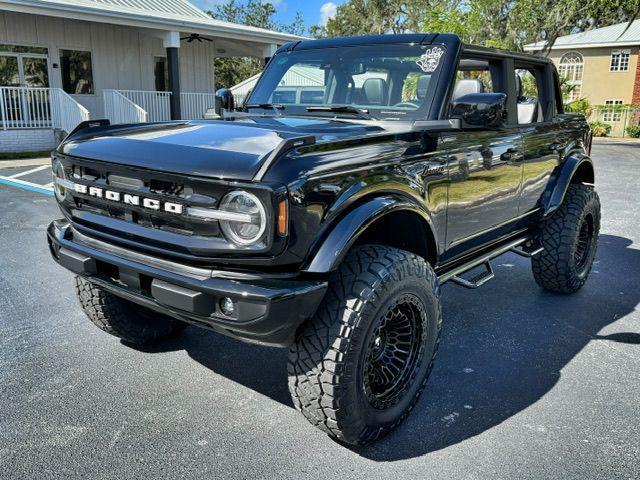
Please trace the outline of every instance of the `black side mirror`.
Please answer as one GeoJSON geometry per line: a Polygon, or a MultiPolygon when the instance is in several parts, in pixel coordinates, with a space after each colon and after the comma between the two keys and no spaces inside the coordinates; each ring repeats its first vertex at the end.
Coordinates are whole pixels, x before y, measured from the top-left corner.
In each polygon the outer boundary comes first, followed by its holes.
{"type": "MultiPolygon", "coordinates": [[[[235,109],[234,98],[231,90],[225,88],[221,88],[216,91],[216,108],[220,108],[221,110],[232,111],[235,109]]],[[[216,112],[219,114],[222,112],[218,111],[216,112]]]]}
{"type": "Polygon", "coordinates": [[[452,105],[450,119],[459,119],[461,123],[461,128],[490,129],[501,128],[507,123],[507,98],[506,94],[500,93],[472,93],[460,97],[453,101],[452,105]]]}

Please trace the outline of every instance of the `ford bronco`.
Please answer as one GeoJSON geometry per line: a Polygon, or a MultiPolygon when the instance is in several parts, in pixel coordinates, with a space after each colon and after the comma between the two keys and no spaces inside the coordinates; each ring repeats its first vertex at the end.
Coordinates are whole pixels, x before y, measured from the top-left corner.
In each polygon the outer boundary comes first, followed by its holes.
{"type": "Polygon", "coordinates": [[[56,196],[64,217],[48,226],[48,240],[53,259],[76,274],[77,296],[85,313],[98,327],[130,344],[145,344],[178,334],[188,322],[251,342],[289,348],[288,383],[294,404],[310,422],[337,440],[357,446],[376,440],[397,426],[414,407],[432,368],[442,322],[440,285],[448,281],[473,289],[494,277],[490,260],[509,251],[531,259],[534,280],[547,291],[575,293],[585,283],[594,259],[600,223],[600,208],[590,156],[591,133],[583,116],[564,113],[558,74],[549,59],[463,44],[457,36],[441,34],[404,34],[301,41],[282,46],[270,60],[251,95],[236,110],[228,91],[219,93],[222,119],[122,125],[101,121],[85,122],[67,137],[51,156],[56,196]]]}

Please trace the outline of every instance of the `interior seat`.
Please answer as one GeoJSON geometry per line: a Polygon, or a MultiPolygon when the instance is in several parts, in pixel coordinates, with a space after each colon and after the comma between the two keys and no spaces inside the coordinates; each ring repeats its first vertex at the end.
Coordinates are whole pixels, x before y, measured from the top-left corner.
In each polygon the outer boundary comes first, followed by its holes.
{"type": "Polygon", "coordinates": [[[480,93],[484,93],[484,85],[481,80],[477,79],[459,79],[456,83],[454,90],[452,99],[456,100],[461,97],[468,94],[480,93]]]}
{"type": "Polygon", "coordinates": [[[364,105],[386,105],[387,103],[388,86],[385,80],[381,78],[367,78],[363,84],[362,89],[362,99],[361,103],[364,105]]]}
{"type": "Polygon", "coordinates": [[[525,96],[522,95],[522,81],[520,76],[516,74],[517,109],[518,119],[518,124],[529,124],[535,122],[542,122],[544,119],[541,104],[537,98],[525,96]]]}

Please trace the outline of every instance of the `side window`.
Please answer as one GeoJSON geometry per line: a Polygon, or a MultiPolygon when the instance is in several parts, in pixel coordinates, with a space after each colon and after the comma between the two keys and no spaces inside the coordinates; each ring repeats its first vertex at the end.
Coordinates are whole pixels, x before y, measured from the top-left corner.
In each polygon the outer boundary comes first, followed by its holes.
{"type": "Polygon", "coordinates": [[[540,91],[539,79],[541,75],[536,76],[534,70],[526,68],[517,68],[515,72],[518,122],[520,125],[540,122],[544,121],[544,113],[542,107],[540,91]]]}

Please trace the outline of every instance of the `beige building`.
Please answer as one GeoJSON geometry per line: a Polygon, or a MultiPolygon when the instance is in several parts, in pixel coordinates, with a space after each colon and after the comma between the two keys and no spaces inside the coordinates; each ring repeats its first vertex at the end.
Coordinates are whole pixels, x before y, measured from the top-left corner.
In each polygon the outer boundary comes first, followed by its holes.
{"type": "MultiPolygon", "coordinates": [[[[629,123],[637,123],[637,111],[640,106],[640,74],[638,60],[640,41],[640,20],[636,20],[627,29],[628,23],[622,23],[585,32],[559,37],[553,46],[549,55],[556,65],[561,76],[567,78],[570,83],[574,85],[574,89],[565,100],[570,101],[580,98],[587,98],[596,108],[590,120],[600,120],[612,125],[612,135],[621,136],[629,123]],[[608,105],[626,105],[630,108],[618,108],[609,110],[603,107],[608,105]]],[[[544,42],[525,46],[526,51],[534,52],[542,49],[544,42]]]]}

